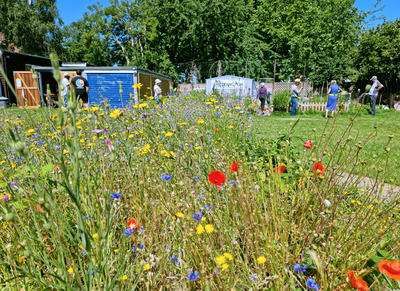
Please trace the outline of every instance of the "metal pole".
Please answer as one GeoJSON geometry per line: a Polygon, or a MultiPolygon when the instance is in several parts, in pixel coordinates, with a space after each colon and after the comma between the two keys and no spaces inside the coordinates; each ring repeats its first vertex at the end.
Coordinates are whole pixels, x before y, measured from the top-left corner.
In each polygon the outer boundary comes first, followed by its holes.
{"type": "Polygon", "coordinates": [[[246,58],[245,74],[245,78],[247,78],[247,68],[248,62],[246,58]]]}
{"type": "Polygon", "coordinates": [[[272,91],[274,96],[275,86],[275,82],[276,72],[276,68],[277,60],[275,59],[274,65],[274,69],[273,82],[273,86],[272,91]]]}

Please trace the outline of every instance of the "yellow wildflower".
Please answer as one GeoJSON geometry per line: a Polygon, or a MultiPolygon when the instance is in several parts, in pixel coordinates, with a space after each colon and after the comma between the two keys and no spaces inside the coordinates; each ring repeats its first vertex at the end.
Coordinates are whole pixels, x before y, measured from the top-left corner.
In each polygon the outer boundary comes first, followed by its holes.
{"type": "Polygon", "coordinates": [[[224,253],[224,257],[225,257],[229,260],[233,260],[233,256],[232,255],[228,253],[224,253]]]}
{"type": "Polygon", "coordinates": [[[212,233],[214,230],[213,226],[209,224],[208,223],[205,227],[206,232],[208,233],[212,233]]]}
{"type": "Polygon", "coordinates": [[[266,262],[266,258],[263,256],[261,256],[257,258],[258,263],[260,264],[264,264],[266,262]]]}
{"type": "Polygon", "coordinates": [[[141,103],[140,105],[139,103],[139,108],[143,108],[147,107],[147,103],[141,103]]]}
{"type": "Polygon", "coordinates": [[[216,262],[218,265],[222,265],[226,263],[226,259],[225,256],[220,256],[216,258],[216,262]]]}
{"type": "Polygon", "coordinates": [[[73,268],[72,267],[68,269],[68,273],[71,274],[73,273],[73,268]]]}
{"type": "Polygon", "coordinates": [[[225,264],[222,265],[222,271],[226,271],[224,270],[228,269],[229,265],[225,263],[225,264]]]}
{"type": "Polygon", "coordinates": [[[184,217],[184,214],[180,212],[179,211],[176,215],[177,217],[182,218],[184,217]]]}
{"type": "Polygon", "coordinates": [[[110,112],[110,117],[116,118],[123,114],[123,111],[122,111],[118,109],[114,110],[111,114],[110,112]]]}
{"type": "Polygon", "coordinates": [[[145,271],[150,269],[150,263],[149,265],[148,263],[144,265],[143,270],[145,271]]]}
{"type": "Polygon", "coordinates": [[[127,275],[123,275],[120,279],[122,280],[126,280],[128,278],[127,275]]]}
{"type": "Polygon", "coordinates": [[[204,120],[202,119],[200,119],[196,122],[199,124],[205,123],[204,122],[204,120]]]}
{"type": "Polygon", "coordinates": [[[168,131],[165,135],[165,137],[169,137],[173,135],[173,133],[169,132],[168,131]]]}
{"type": "Polygon", "coordinates": [[[136,84],[135,83],[132,87],[132,88],[139,89],[144,85],[140,83],[136,84]]]}
{"type": "Polygon", "coordinates": [[[228,126],[229,129],[232,129],[234,127],[232,126],[228,126]]]}
{"type": "Polygon", "coordinates": [[[33,135],[31,134],[34,133],[35,130],[33,129],[29,129],[26,133],[27,136],[33,135]]]}
{"type": "Polygon", "coordinates": [[[17,259],[18,263],[22,265],[23,264],[25,264],[26,260],[24,257],[18,257],[17,259]]]}
{"type": "Polygon", "coordinates": [[[205,231],[204,227],[200,224],[201,225],[198,225],[196,229],[198,235],[199,234],[200,235],[201,234],[205,231]]]}
{"type": "Polygon", "coordinates": [[[92,234],[94,235],[92,236],[94,239],[98,238],[99,234],[98,236],[98,233],[94,233],[96,234],[92,234]]]}
{"type": "Polygon", "coordinates": [[[119,252],[119,249],[114,249],[115,254],[116,253],[119,252]]]}

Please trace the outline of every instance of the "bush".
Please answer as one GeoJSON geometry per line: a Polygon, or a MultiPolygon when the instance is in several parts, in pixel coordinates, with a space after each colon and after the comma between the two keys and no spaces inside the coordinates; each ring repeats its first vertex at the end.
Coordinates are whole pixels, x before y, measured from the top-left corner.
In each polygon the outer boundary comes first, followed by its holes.
{"type": "Polygon", "coordinates": [[[285,110],[286,110],[287,107],[290,100],[290,93],[289,89],[278,93],[275,93],[273,97],[273,101],[274,111],[285,110]]]}

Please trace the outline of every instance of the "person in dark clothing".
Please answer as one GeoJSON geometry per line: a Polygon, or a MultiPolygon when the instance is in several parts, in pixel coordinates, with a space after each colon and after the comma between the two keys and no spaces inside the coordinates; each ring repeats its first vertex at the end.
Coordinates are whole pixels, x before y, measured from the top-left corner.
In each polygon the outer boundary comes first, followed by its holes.
{"type": "Polygon", "coordinates": [[[71,80],[71,84],[75,89],[75,94],[78,100],[79,97],[83,102],[84,103],[88,103],[88,97],[89,89],[89,85],[87,80],[81,76],[82,72],[81,70],[77,70],[76,73],[78,75],[71,80]]]}
{"type": "Polygon", "coordinates": [[[268,94],[267,88],[265,87],[265,83],[261,83],[260,86],[261,86],[258,91],[257,96],[259,99],[261,103],[261,110],[260,114],[263,114],[264,112],[265,103],[267,98],[268,94]]]}

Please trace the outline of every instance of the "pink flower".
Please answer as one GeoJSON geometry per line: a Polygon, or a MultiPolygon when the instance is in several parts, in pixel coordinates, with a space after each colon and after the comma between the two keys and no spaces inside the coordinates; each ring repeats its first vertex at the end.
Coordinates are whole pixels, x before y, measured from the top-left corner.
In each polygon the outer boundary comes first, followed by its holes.
{"type": "Polygon", "coordinates": [[[100,133],[104,131],[104,129],[94,129],[96,130],[92,130],[91,132],[100,133]]]}
{"type": "Polygon", "coordinates": [[[114,148],[114,147],[109,139],[106,140],[108,141],[106,141],[110,150],[110,151],[115,149],[114,148]]]}

